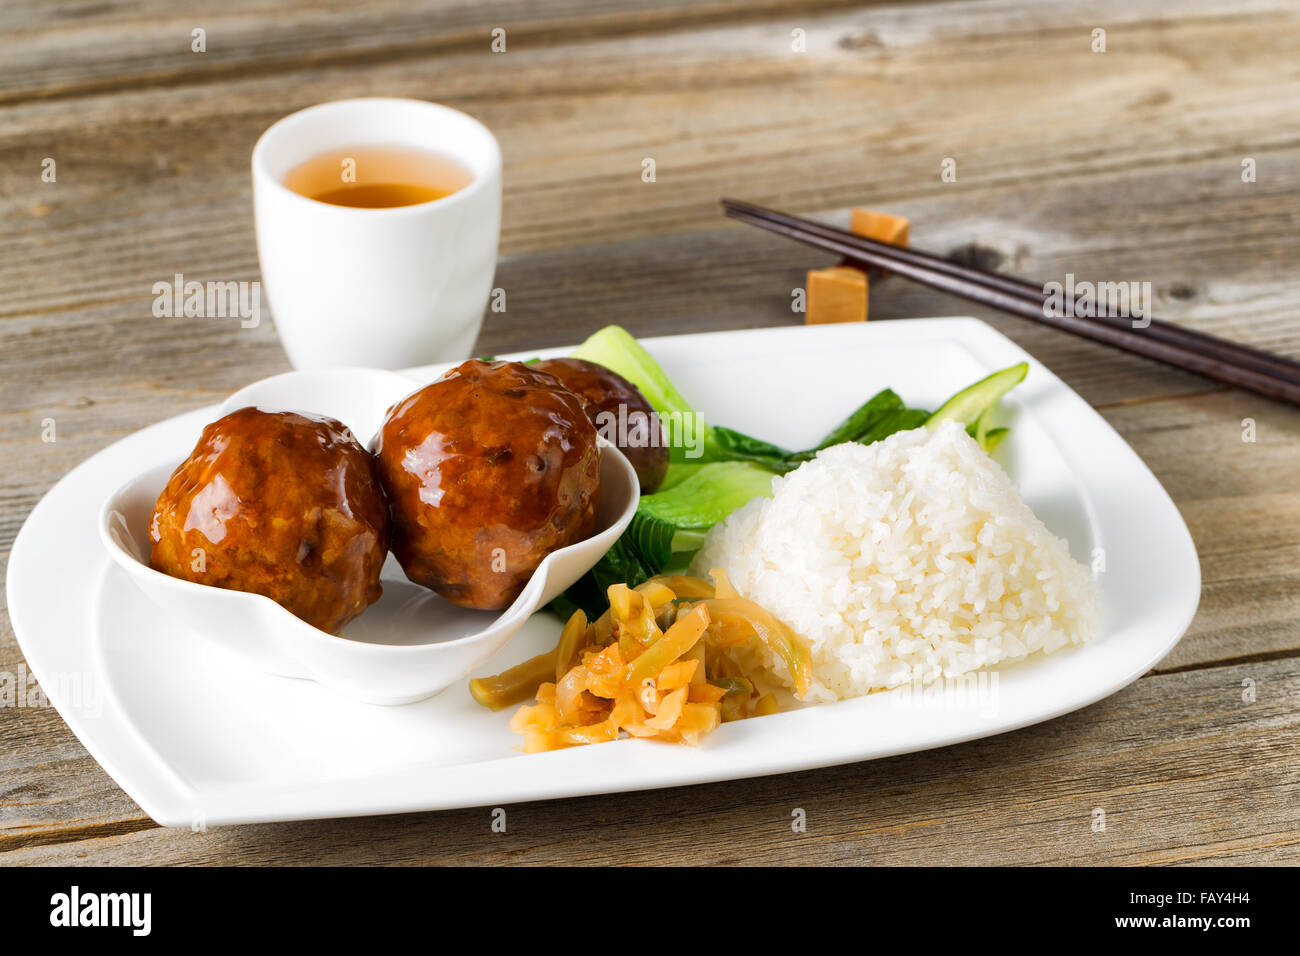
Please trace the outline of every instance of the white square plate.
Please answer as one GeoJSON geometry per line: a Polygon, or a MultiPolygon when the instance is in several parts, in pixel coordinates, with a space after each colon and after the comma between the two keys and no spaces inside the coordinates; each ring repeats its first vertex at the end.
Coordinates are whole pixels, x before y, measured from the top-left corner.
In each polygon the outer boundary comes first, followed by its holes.
{"type": "MultiPolygon", "coordinates": [[[[148,427],[92,457],[59,482],[34,509],[15,542],[7,579],[9,611],[26,660],[47,694],[90,753],[148,814],[163,825],[217,824],[430,810],[688,784],[808,769],[937,747],[1012,730],[1083,707],[1131,683],[1168,653],[1186,629],[1198,604],[1201,575],[1193,542],[1176,508],[1150,471],[1101,417],[1042,365],[987,325],[969,317],[699,334],[644,340],[684,395],[711,420],[790,447],[808,447],[873,392],[888,385],[913,406],[934,407],[954,391],[1001,367],[1028,360],[1029,377],[1004,400],[1011,436],[996,455],[1036,514],[1101,574],[1103,633],[1085,646],[1027,660],[946,692],[914,694],[905,689],[724,725],[696,749],[634,740],[528,756],[516,752],[507,712],[493,714],[476,705],[462,685],[420,703],[390,708],[353,702],[312,683],[256,673],[168,620],[108,560],[95,534],[98,505],[146,460],[186,453],[215,410],[203,409],[148,427]]],[[[533,618],[482,671],[492,674],[554,645],[561,624],[544,612],[533,618]]],[[[432,366],[412,373],[427,382],[444,370],[432,366]]],[[[566,348],[517,356],[566,354],[566,348]]]]}

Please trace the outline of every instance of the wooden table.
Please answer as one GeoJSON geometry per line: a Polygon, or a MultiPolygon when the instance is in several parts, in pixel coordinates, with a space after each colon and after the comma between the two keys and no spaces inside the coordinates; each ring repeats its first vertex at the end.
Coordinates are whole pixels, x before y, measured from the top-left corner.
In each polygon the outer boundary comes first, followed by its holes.
{"type": "MultiPolygon", "coordinates": [[[[363,94],[433,98],[474,113],[496,131],[505,153],[505,211],[498,284],[508,291],[508,312],[489,315],[477,349],[492,352],[574,342],[609,321],[647,335],[792,323],[790,293],[824,257],[722,219],[715,201],[725,194],[843,222],[854,204],[908,215],[915,245],[1028,277],[1152,281],[1157,315],[1300,358],[1300,6],[1263,0],[827,4],[814,13],[786,0],[442,0],[391,10],[379,0],[226,0],[200,15],[161,0],[58,1],[0,8],[0,462],[0,566],[32,505],[73,465],[132,431],[289,367],[269,322],[249,330],[228,319],[155,319],[151,285],[178,272],[198,281],[257,279],[247,158],[258,133],[282,114],[315,102],[363,94]],[[956,160],[957,182],[940,181],[943,159],[956,160]],[[491,52],[492,29],[505,29],[506,53],[491,52]],[[56,419],[57,442],[40,440],[45,418],[56,419]],[[44,158],[56,160],[56,182],[41,180],[44,158]],[[206,52],[191,51],[194,29],[205,30],[206,52]],[[643,159],[655,159],[655,182],[642,181],[643,159]],[[1255,160],[1256,182],[1243,182],[1244,159],[1255,160]],[[1105,30],[1106,52],[1092,52],[1096,28],[1105,30]]],[[[98,767],[51,708],[0,709],[0,863],[1061,863],[1268,863],[1300,860],[1300,415],[1296,410],[890,279],[872,289],[872,318],[977,313],[1053,368],[1123,434],[1173,495],[1197,540],[1205,581],[1199,613],[1181,644],[1149,674],[1108,700],[1044,725],[947,749],[812,772],[690,788],[515,806],[507,834],[492,834],[488,810],[189,831],[158,828],[98,767]],[[807,833],[791,832],[793,808],[807,811],[807,833]]],[[[25,667],[6,616],[0,616],[0,672],[25,667]]]]}

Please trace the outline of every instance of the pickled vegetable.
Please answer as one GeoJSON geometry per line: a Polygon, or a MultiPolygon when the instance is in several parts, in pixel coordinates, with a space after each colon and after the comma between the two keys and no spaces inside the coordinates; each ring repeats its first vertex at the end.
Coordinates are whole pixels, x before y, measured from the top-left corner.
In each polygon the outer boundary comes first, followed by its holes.
{"type": "Polygon", "coordinates": [[[581,610],[568,619],[555,649],[496,676],[469,682],[475,700],[495,710],[534,697],[536,702],[519,708],[509,727],[523,737],[522,751],[533,753],[613,740],[625,735],[692,745],[723,723],[776,712],[776,697],[761,694],[753,677],[746,675],[731,651],[744,646],[764,646],[786,664],[798,697],[806,694],[811,678],[808,644],[779,619],[738,592],[721,569],[711,571],[714,582],[683,575],[659,576],[632,588],[620,583],[608,587],[609,609],[592,623],[581,610]]]}

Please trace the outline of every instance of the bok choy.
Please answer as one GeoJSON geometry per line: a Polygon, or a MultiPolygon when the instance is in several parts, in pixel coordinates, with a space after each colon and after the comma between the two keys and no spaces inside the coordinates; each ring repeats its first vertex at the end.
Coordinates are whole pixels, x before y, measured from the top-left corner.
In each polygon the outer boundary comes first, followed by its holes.
{"type": "Polygon", "coordinates": [[[658,414],[670,440],[670,467],[658,492],[643,496],[629,528],[589,574],[555,602],[554,608],[566,618],[576,607],[598,614],[606,602],[605,593],[610,584],[622,583],[632,587],[657,574],[685,566],[710,529],[753,498],[771,495],[772,477],[792,471],[824,449],[844,442],[875,443],[897,432],[957,420],[981,446],[990,453],[1008,434],[1008,428],[992,426],[994,411],[1001,397],[1027,375],[1025,362],[1000,371],[956,393],[934,412],[910,407],[888,387],[869,398],[809,449],[794,452],[723,426],[705,422],[640,343],[621,327],[609,326],[595,333],[574,352],[573,356],[606,366],[635,384],[658,414]],[[673,439],[672,428],[692,428],[695,441],[689,446],[673,439]]]}

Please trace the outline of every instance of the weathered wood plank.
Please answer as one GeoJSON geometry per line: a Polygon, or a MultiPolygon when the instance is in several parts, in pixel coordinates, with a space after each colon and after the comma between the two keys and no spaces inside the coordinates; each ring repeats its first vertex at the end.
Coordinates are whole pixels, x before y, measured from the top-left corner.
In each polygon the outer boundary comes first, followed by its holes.
{"type": "MultiPolygon", "coordinates": [[[[1152,282],[1158,311],[1167,318],[1292,355],[1300,354],[1300,332],[1291,318],[1300,283],[1278,271],[1277,260],[1300,255],[1300,239],[1283,225],[1300,219],[1300,148],[1265,155],[1275,163],[1274,183],[1239,199],[1242,184],[1216,160],[1103,175],[1035,202],[1041,184],[1006,185],[980,194],[946,193],[889,204],[913,218],[916,244],[1033,277],[1127,278],[1152,282]],[[1015,222],[1016,211],[1032,204],[1033,210],[1015,222]],[[1162,187],[1176,173],[1181,188],[1162,187]],[[1193,209],[1186,193],[1202,193],[1193,209]]],[[[175,257],[170,235],[142,233],[138,244],[95,251],[100,258],[114,257],[114,296],[101,302],[70,291],[52,262],[37,271],[14,249],[12,283],[0,286],[0,304],[9,299],[10,317],[0,321],[1,364],[14,371],[0,382],[7,410],[62,398],[83,403],[88,397],[65,382],[120,381],[124,370],[154,389],[206,385],[219,390],[283,366],[269,321],[250,331],[229,320],[159,320],[150,315],[153,283],[179,269],[191,277],[249,280],[258,277],[251,226],[245,217],[203,245],[197,235],[188,262],[175,257]],[[130,361],[110,365],[99,360],[105,342],[130,361]]],[[[606,321],[619,321],[644,334],[783,323],[799,319],[789,311],[790,290],[803,282],[804,269],[826,261],[820,254],[743,226],[720,227],[712,232],[609,242],[504,259],[497,280],[508,293],[508,312],[490,315],[479,348],[499,351],[576,340],[606,321]]],[[[1097,405],[1204,390],[1204,380],[993,313],[895,279],[873,288],[873,317],[974,311],[1018,338],[1097,405]]],[[[56,231],[50,241],[76,243],[56,231]]]]}
{"type": "MultiPolygon", "coordinates": [[[[1016,320],[985,315],[1058,370],[1083,350],[1096,353],[1090,361],[1080,360],[1065,377],[1094,401],[1124,396],[1102,410],[1143,456],[1181,505],[1203,554],[1206,587],[1201,614],[1163,667],[1181,667],[1295,649],[1300,645],[1300,565],[1294,521],[1278,521],[1279,514],[1295,514],[1296,423],[1293,411],[1242,393],[1222,390],[1187,398],[1132,404],[1127,397],[1204,389],[1196,380],[1016,320]],[[1257,419],[1257,444],[1241,442],[1241,420],[1257,419]]],[[[283,359],[270,329],[240,330],[202,322],[188,338],[177,338],[173,326],[140,316],[127,307],[87,311],[55,337],[15,340],[10,355],[14,362],[47,369],[47,376],[10,401],[0,419],[2,447],[12,449],[9,498],[0,505],[0,531],[9,542],[34,500],[65,470],[103,445],[160,416],[217,400],[254,377],[283,370],[283,359]],[[105,337],[119,343],[113,364],[85,367],[85,359],[105,337]],[[47,414],[58,421],[59,443],[39,442],[40,422],[47,414]],[[183,355],[194,351],[208,356],[199,388],[183,355]],[[141,381],[123,378],[130,369],[157,370],[141,381]]],[[[502,264],[502,282],[510,291],[510,311],[493,316],[481,350],[496,351],[576,340],[603,321],[619,321],[644,334],[789,322],[787,288],[802,279],[787,263],[791,250],[747,230],[733,229],[707,235],[519,257],[502,264]],[[609,283],[609,275],[629,275],[626,283],[609,283]],[[701,258],[714,264],[707,272],[697,268],[701,258]]],[[[88,761],[73,742],[67,764],[51,770],[42,742],[54,715],[38,713],[11,717],[15,731],[35,743],[23,784],[66,787],[48,809],[52,820],[71,810],[77,820],[96,816],[81,786],[88,761]]],[[[874,294],[876,314],[903,314],[961,308],[893,280],[878,285],[874,294]]],[[[106,825],[118,826],[120,807],[110,801],[106,825]]]]}
{"type": "MultiPolygon", "coordinates": [[[[1190,398],[1110,406],[1104,412],[1168,487],[1187,518],[1202,555],[1204,579],[1202,606],[1189,634],[1160,667],[1200,666],[1210,662],[1300,649],[1300,554],[1294,522],[1278,518],[1298,513],[1294,483],[1297,421],[1294,412],[1244,394],[1226,390],[1190,398]],[[1255,416],[1258,442],[1241,442],[1241,419],[1255,416]]],[[[10,458],[28,483],[0,511],[0,530],[11,540],[27,510],[51,480],[102,444],[127,433],[149,417],[213,401],[257,374],[248,368],[249,350],[237,349],[226,367],[209,367],[209,379],[228,386],[207,391],[186,387],[183,375],[157,385],[118,383],[119,373],[109,370],[79,383],[79,390],[110,396],[93,404],[75,401],[0,417],[10,446],[22,450],[10,458]],[[61,437],[57,445],[46,446],[37,439],[42,412],[56,415],[61,437]],[[12,422],[26,420],[24,437],[17,440],[12,422]]],[[[128,821],[147,826],[129,801],[84,753],[51,710],[0,714],[4,737],[10,748],[5,784],[22,794],[40,792],[40,803],[0,798],[0,842],[66,839],[63,828],[73,820],[79,834],[101,826],[114,833],[128,821]]],[[[4,620],[0,669],[16,670],[22,661],[4,620]]],[[[269,340],[262,351],[267,373],[279,370],[279,349],[269,340]]],[[[128,367],[148,360],[147,351],[118,353],[128,367]]],[[[750,316],[739,313],[709,327],[746,323],[750,316]]],[[[525,321],[514,334],[531,336],[537,332],[525,321]]],[[[539,269],[538,281],[552,270],[539,269]]],[[[774,309],[771,319],[785,321],[774,309]]]]}
{"type": "Polygon", "coordinates": [[[59,846],[22,848],[5,856],[6,863],[151,864],[523,864],[574,863],[631,864],[689,862],[697,864],[1110,864],[1293,863],[1300,858],[1300,767],[1294,759],[1300,665],[1295,659],[1147,678],[1095,706],[1038,727],[950,748],[819,771],[665,791],[624,794],[506,807],[507,833],[492,833],[490,808],[398,817],[213,829],[205,833],[156,829],[59,846]],[[800,808],[807,814],[807,833],[792,832],[792,812],[800,808]],[[1254,680],[1258,699],[1244,704],[1242,681],[1254,680]],[[1105,832],[1092,829],[1097,807],[1105,813],[1105,832]]]}
{"type": "MultiPolygon", "coordinates": [[[[799,10],[796,0],[712,0],[706,3],[685,3],[680,0],[550,0],[545,5],[521,0],[419,0],[396,7],[381,0],[340,3],[300,0],[289,3],[241,0],[198,8],[153,0],[146,2],[106,2],[89,7],[67,2],[8,3],[0,15],[0,103],[150,85],[218,81],[229,76],[301,70],[305,66],[428,57],[450,51],[492,52],[493,29],[505,29],[506,50],[661,30],[677,30],[722,22],[733,24],[799,10]],[[202,50],[195,50],[194,29],[203,29],[202,50]]],[[[820,5],[825,9],[865,4],[831,0],[820,5]]]]}
{"type": "Polygon", "coordinates": [[[1182,399],[1105,407],[1103,413],[1152,469],[1178,505],[1197,545],[1203,573],[1201,605],[1187,635],[1158,668],[1167,669],[1300,650],[1300,490],[1294,477],[1300,465],[1300,417],[1294,409],[1235,390],[1182,399]]]}
{"type": "Polygon", "coordinates": [[[259,132],[282,112],[327,98],[378,93],[434,97],[476,113],[501,133],[507,161],[504,248],[507,253],[698,229],[717,221],[716,198],[731,191],[799,210],[833,209],[859,202],[894,205],[943,193],[963,196],[970,210],[1016,226],[1015,243],[1038,247],[1087,223],[1102,228],[1097,244],[1127,258],[1163,244],[1151,238],[1188,229],[1216,243],[1225,202],[1233,219],[1259,212],[1252,241],[1235,254],[1243,261],[1292,256],[1291,210],[1270,208],[1268,198],[1294,194],[1295,163],[1261,163],[1260,181],[1247,189],[1239,180],[1240,157],[1297,145],[1284,117],[1300,91],[1300,78],[1261,74],[1258,62],[1288,62],[1300,47],[1295,17],[1281,12],[1265,19],[1134,25],[1126,55],[1093,54],[1071,33],[1007,34],[995,52],[946,33],[926,44],[843,48],[836,42],[862,26],[849,16],[817,20],[818,43],[805,54],[789,53],[787,23],[520,51],[491,61],[490,54],[459,54],[371,67],[340,67],[231,80],[208,89],[151,90],[10,108],[0,139],[0,214],[15,227],[4,240],[0,316],[133,298],[168,268],[242,273],[250,265],[247,156],[259,132]],[[1035,210],[1090,177],[1132,168],[1152,172],[1189,159],[1213,160],[1222,176],[1213,209],[1201,207],[1202,185],[1162,218],[1138,220],[1126,196],[1103,203],[1114,219],[1039,219],[1035,210]],[[1034,200],[998,209],[1003,185],[1036,185],[1034,200]],[[939,162],[948,155],[958,160],[958,183],[939,183],[939,162]],[[40,182],[40,160],[49,155],[61,164],[58,183],[40,182]],[[988,103],[1016,102],[1017,111],[989,116],[982,111],[988,103]],[[641,182],[641,162],[657,161],[657,183],[641,182]]]}
{"type": "MultiPolygon", "coordinates": [[[[201,64],[171,34],[190,14],[112,1],[65,25],[59,4],[11,5],[1,12],[0,102],[0,182],[0,553],[40,494],[79,460],[148,422],[210,401],[286,366],[269,321],[253,331],[214,321],[164,322],[149,315],[152,283],[179,270],[196,279],[257,279],[248,202],[247,154],[258,132],[285,110],[335,96],[382,94],[434,97],[477,113],[498,131],[506,153],[506,222],[499,282],[509,293],[509,312],[490,316],[478,350],[493,352],[571,342],[610,320],[645,335],[790,323],[789,292],[822,257],[740,226],[721,226],[715,202],[724,193],[834,218],[855,203],[911,215],[916,243],[1028,276],[1152,281],[1159,315],[1298,356],[1300,144],[1292,125],[1300,13],[1290,4],[1196,2],[1171,17],[1152,4],[952,3],[805,14],[767,3],[738,16],[727,0],[694,9],[671,30],[672,0],[606,4],[584,21],[572,6],[499,3],[419,8],[404,20],[386,20],[369,4],[296,4],[303,31],[271,29],[272,12],[251,0],[225,5],[216,35],[230,42],[201,64]],[[481,42],[482,27],[505,10],[512,52],[492,59],[481,42]],[[1086,52],[1095,25],[1110,30],[1110,53],[1086,52]],[[939,159],[958,158],[958,183],[938,182],[939,159]],[[39,181],[42,157],[57,157],[58,183],[39,181]],[[59,442],[39,442],[40,420],[57,418],[59,442]],[[1242,157],[1258,160],[1259,182],[1240,182],[1242,157]],[[808,31],[808,53],[789,51],[793,27],[808,31]],[[640,182],[643,157],[658,160],[658,182],[640,182]]],[[[52,711],[0,709],[0,847],[27,847],[5,861],[103,860],[303,861],[371,859],[390,862],[611,860],[936,861],[967,843],[980,861],[1294,861],[1295,732],[1272,711],[1228,712],[1215,682],[1251,675],[1295,706],[1300,552],[1296,411],[892,280],[873,287],[873,317],[973,312],[1008,333],[1100,408],[1171,490],[1196,538],[1206,578],[1201,613],[1154,677],[1079,715],[992,741],[850,768],[682,791],[702,808],[700,820],[678,834],[662,792],[512,808],[513,834],[487,846],[485,812],[190,834],[157,831],[89,758],[52,711]],[[1089,811],[1115,797],[1124,826],[1089,844],[1089,811]],[[795,839],[787,820],[799,794],[831,827],[795,839]],[[629,816],[652,822],[639,836],[620,823],[629,816]],[[1244,418],[1256,420],[1257,442],[1241,442],[1244,418]]],[[[0,612],[0,671],[23,666],[7,618],[0,612]]]]}
{"type": "MultiPolygon", "coordinates": [[[[0,543],[10,541],[27,509],[57,476],[111,440],[171,413],[218,400],[248,381],[286,368],[270,323],[244,330],[232,319],[158,320],[150,314],[148,289],[134,301],[15,317],[0,323],[1,362],[14,371],[0,380],[0,445],[13,461],[0,505],[0,543]],[[51,416],[59,426],[57,444],[39,442],[41,422],[51,416]],[[113,362],[102,361],[104,342],[112,345],[113,362]]],[[[803,282],[803,267],[821,262],[820,255],[740,226],[696,235],[643,239],[508,258],[500,266],[497,280],[508,293],[508,311],[490,315],[477,350],[495,352],[577,341],[605,322],[620,322],[639,335],[784,324],[799,319],[789,311],[790,290],[803,282]]],[[[1139,399],[1216,392],[1217,387],[1197,378],[892,279],[873,288],[873,314],[882,317],[970,311],[985,318],[1036,354],[1091,402],[1124,420],[1122,406],[1139,399]]],[[[1163,313],[1183,322],[1300,355],[1300,331],[1286,319],[1292,288],[1245,266],[1218,286],[1215,246],[1199,236],[1149,257],[1137,275],[1150,275],[1157,291],[1196,285],[1191,294],[1157,296],[1163,313]],[[1223,305],[1234,294],[1249,297],[1244,309],[1235,315],[1223,305]],[[1199,261],[1207,273],[1188,273],[1187,261],[1199,261]]],[[[942,250],[976,250],[986,261],[1011,244],[1014,230],[977,215],[962,222],[962,199],[937,199],[907,205],[918,241],[942,250]]],[[[1074,267],[1083,275],[1115,274],[1089,265],[1098,255],[1075,247],[1030,257],[1027,251],[1008,253],[1021,270],[1050,275],[1074,267]]],[[[1231,448],[1225,455],[1186,457],[1187,449],[1175,442],[1170,466],[1188,470],[1198,483],[1243,478],[1231,448]]],[[[1241,418],[1272,414],[1285,430],[1287,409],[1243,393],[1217,433],[1219,441],[1239,441],[1241,418]]],[[[1074,194],[1080,211],[1105,194],[1153,195],[1147,174],[1128,174],[1074,194]]],[[[1285,493],[1289,445],[1276,446],[1258,483],[1235,486],[1234,492],[1285,493]]],[[[1128,414],[1129,431],[1160,419],[1144,409],[1128,414]]],[[[1197,166],[1180,171],[1187,182],[1216,175],[1216,171],[1197,166]]],[[[1145,209],[1155,216],[1176,199],[1150,200],[1145,209]]],[[[1227,228],[1229,248],[1248,233],[1227,228]]],[[[1016,191],[1003,200],[1012,207],[1027,194],[1016,191]]],[[[1179,500],[1195,491],[1190,484],[1173,491],[1179,500]]],[[[236,277],[256,277],[251,261],[236,277]]],[[[1089,233],[1061,245],[1095,240],[1089,233]]]]}
{"type": "Polygon", "coordinates": [[[700,4],[677,0],[550,0],[546,4],[517,0],[417,0],[397,8],[380,0],[334,3],[323,0],[239,0],[198,8],[153,0],[113,0],[88,6],[71,0],[30,0],[7,4],[0,12],[0,103],[154,85],[218,82],[230,76],[300,71],[306,66],[387,62],[461,51],[489,53],[492,29],[506,29],[509,50],[662,31],[676,33],[715,25],[733,29],[750,23],[794,18],[807,29],[820,29],[826,14],[857,6],[852,29],[829,38],[846,49],[898,50],[949,37],[996,46],[1004,36],[1090,31],[1099,24],[1125,38],[1135,24],[1164,24],[1173,20],[1246,18],[1286,11],[1286,0],[1183,0],[1175,18],[1160,0],[1099,0],[1083,10],[1068,0],[1027,4],[1013,0],[938,3],[919,17],[913,3],[888,3],[877,0],[822,0],[814,14],[796,0],[710,0],[700,4]],[[203,28],[205,50],[194,52],[192,30],[203,28]]]}

